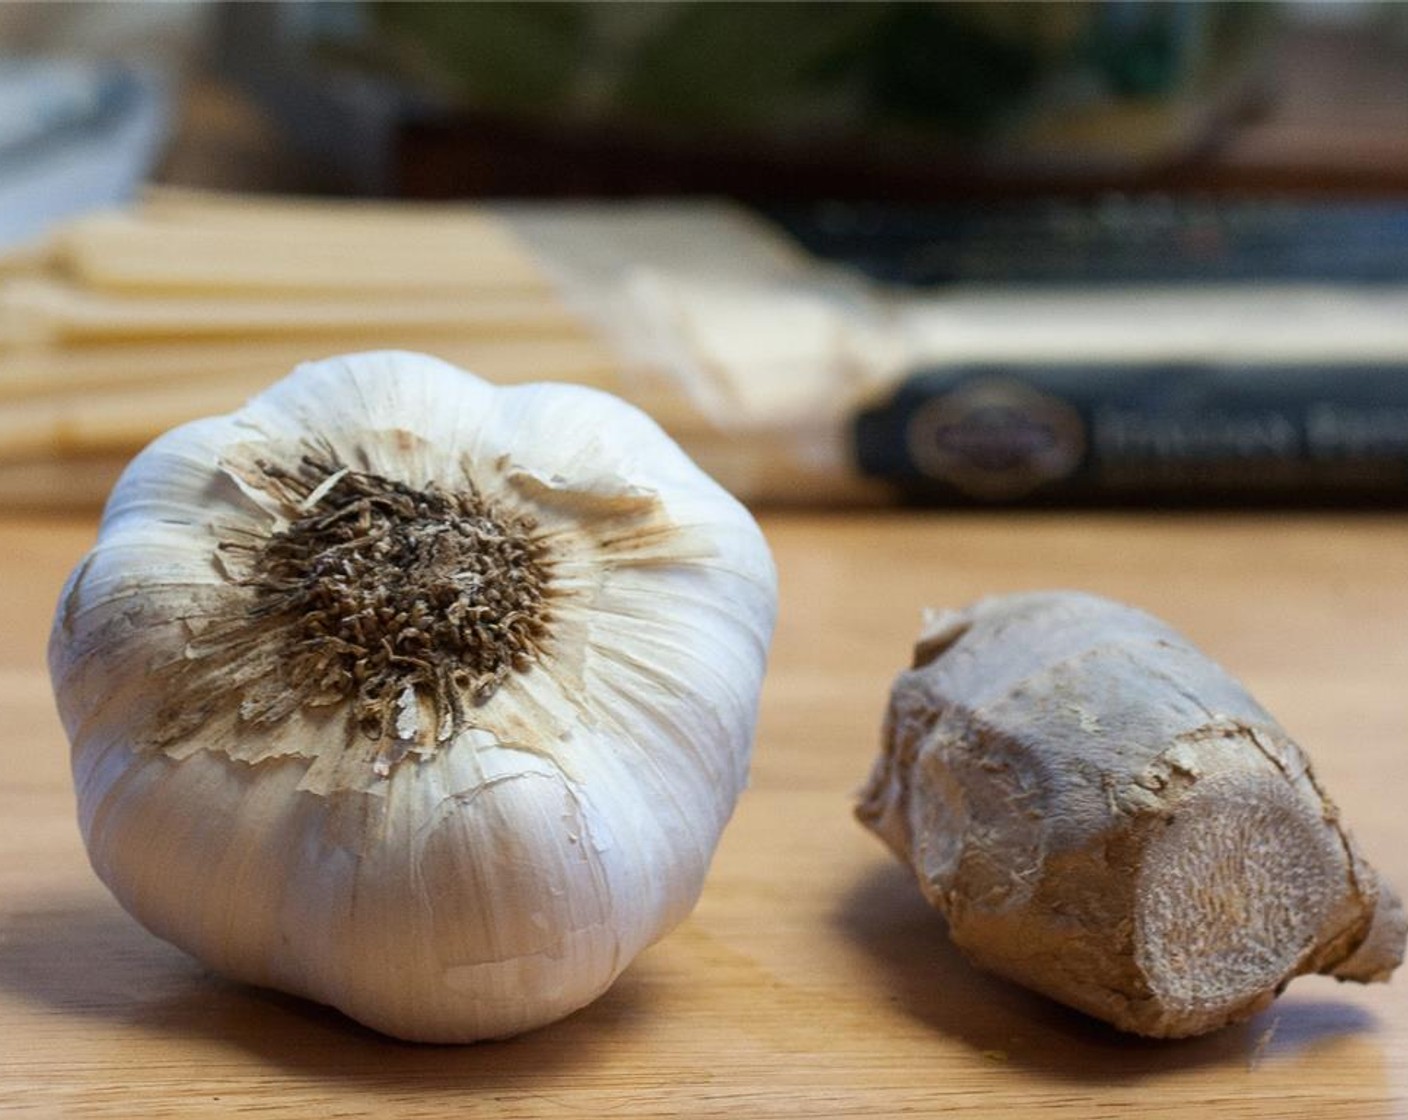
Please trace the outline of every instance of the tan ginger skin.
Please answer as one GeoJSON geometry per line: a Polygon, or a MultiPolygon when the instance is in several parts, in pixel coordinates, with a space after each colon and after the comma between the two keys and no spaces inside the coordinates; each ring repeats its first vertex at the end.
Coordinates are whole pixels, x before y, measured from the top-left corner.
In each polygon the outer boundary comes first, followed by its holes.
{"type": "Polygon", "coordinates": [[[1385,980],[1403,959],[1406,920],[1398,898],[1363,859],[1298,746],[1240,685],[1165,624],[1135,609],[1085,594],[1051,591],[998,597],[929,617],[909,669],[894,684],[882,748],[856,813],[913,869],[926,898],[946,916],[953,942],[975,963],[1131,1032],[1164,1038],[1196,1035],[1245,1018],[1266,1007],[1293,977],[1313,972],[1363,982],[1385,980]]]}

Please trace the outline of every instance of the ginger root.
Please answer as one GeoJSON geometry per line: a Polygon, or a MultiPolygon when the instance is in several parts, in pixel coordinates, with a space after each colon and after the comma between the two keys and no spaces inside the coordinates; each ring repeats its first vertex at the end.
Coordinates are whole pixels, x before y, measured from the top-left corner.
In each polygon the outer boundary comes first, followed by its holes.
{"type": "Polygon", "coordinates": [[[1297,745],[1239,684],[1162,622],[1132,608],[1082,593],[1054,592],[1004,596],[928,617],[910,668],[894,683],[881,751],[856,815],[912,867],[925,897],[946,916],[953,942],[975,963],[1122,1028],[1145,1036],[1176,1037],[1205,1033],[1263,1010],[1294,976],[1316,972],[1364,982],[1386,979],[1403,958],[1406,922],[1399,900],[1361,856],[1297,745]]]}

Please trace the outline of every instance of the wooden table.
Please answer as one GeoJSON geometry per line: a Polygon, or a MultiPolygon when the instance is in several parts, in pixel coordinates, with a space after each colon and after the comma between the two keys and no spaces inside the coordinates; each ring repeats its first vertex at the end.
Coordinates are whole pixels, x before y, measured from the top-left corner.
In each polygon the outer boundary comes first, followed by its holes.
{"type": "Polygon", "coordinates": [[[1042,586],[1082,587],[1130,600],[1168,618],[1242,679],[1306,746],[1369,854],[1402,891],[1408,883],[1408,519],[1400,516],[1001,516],[889,514],[862,516],[773,515],[765,521],[782,572],[783,604],[750,789],[726,835],[698,910],[682,927],[639,959],[603,1000],[560,1024],[509,1042],[454,1048],[391,1043],[321,1008],[225,982],[143,931],[115,905],[88,869],[74,822],[65,748],[42,664],[49,613],[64,575],[92,538],[91,520],[0,519],[0,759],[0,1114],[158,1117],[239,1114],[297,1117],[896,1115],[1049,1116],[1408,1117],[1408,978],[1368,989],[1307,977],[1254,1021],[1201,1039],[1167,1044],[1127,1037],[967,967],[898,865],[850,816],[851,797],[869,768],[890,676],[906,659],[921,604],[956,604],[987,592],[1042,586]]]}

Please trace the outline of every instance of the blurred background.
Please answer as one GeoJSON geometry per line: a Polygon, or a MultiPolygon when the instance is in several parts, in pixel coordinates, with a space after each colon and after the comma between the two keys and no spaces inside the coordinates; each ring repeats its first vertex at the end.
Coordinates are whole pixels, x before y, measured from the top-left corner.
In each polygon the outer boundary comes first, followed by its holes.
{"type": "Polygon", "coordinates": [[[756,504],[961,503],[1400,502],[1408,493],[1408,9],[1399,3],[696,3],[174,3],[5,3],[0,12],[0,499],[13,505],[95,504],[131,452],[170,422],[231,407],[300,360],[379,345],[428,350],[507,382],[549,376],[600,385],[646,406],[724,483],[756,504]]]}
{"type": "MultiPolygon", "coordinates": [[[[349,2],[9,3],[0,8],[0,44],[12,72],[27,60],[117,62],[160,82],[167,120],[151,171],[159,181],[206,186],[418,197],[719,192],[766,200],[833,197],[933,199],[977,192],[1158,188],[1397,191],[1408,187],[1408,78],[1408,11],[1399,3],[1147,3],[1130,0],[1063,3],[485,3],[349,2]]],[[[27,90],[7,77],[7,101],[27,90]]]]}

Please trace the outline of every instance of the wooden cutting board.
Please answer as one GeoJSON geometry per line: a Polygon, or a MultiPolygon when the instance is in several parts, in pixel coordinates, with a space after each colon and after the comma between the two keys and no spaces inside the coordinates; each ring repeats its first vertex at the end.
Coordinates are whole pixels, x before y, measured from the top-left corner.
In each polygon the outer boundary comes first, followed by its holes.
{"type": "Polygon", "coordinates": [[[49,614],[64,576],[94,535],[92,520],[0,517],[0,579],[10,605],[0,616],[0,1114],[28,1116],[199,1117],[251,1113],[272,1117],[967,1115],[973,1117],[1408,1117],[1408,976],[1370,989],[1307,977],[1252,1022],[1200,1039],[1172,1043],[1133,1039],[969,968],[947,941],[942,923],[879,844],[852,821],[849,806],[874,753],[889,678],[906,660],[921,604],[957,604],[984,593],[1047,586],[1081,587],[1132,601],[1169,619],[1247,684],[1315,756],[1318,771],[1372,858],[1401,891],[1408,888],[1408,521],[1401,517],[774,515],[764,521],[782,573],[783,602],[751,784],[726,835],[699,908],[679,929],[640,958],[601,1001],[565,1021],[516,1040],[461,1048],[389,1042],[320,1007],[227,983],[143,931],[114,904],[88,868],[75,826],[64,744],[42,666],[49,614]]]}

